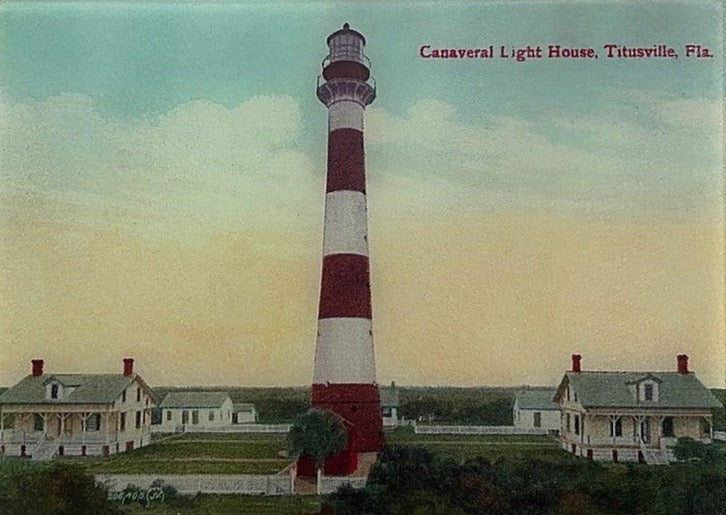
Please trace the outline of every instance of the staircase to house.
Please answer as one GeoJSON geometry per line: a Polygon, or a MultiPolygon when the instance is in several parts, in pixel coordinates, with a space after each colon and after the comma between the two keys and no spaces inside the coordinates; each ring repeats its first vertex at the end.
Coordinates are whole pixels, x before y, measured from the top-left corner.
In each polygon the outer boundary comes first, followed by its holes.
{"type": "Polygon", "coordinates": [[[35,461],[47,461],[52,459],[56,454],[60,445],[59,439],[50,439],[42,438],[33,450],[32,453],[32,459],[35,461]]]}
{"type": "Polygon", "coordinates": [[[666,450],[647,447],[642,441],[640,447],[643,455],[647,464],[664,465],[670,464],[669,463],[668,455],[666,450]]]}

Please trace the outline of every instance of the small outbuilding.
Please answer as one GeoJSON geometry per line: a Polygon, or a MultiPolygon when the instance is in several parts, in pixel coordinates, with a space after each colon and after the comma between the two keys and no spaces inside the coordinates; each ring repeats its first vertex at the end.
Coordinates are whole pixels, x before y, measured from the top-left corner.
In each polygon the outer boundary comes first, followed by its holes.
{"type": "Polygon", "coordinates": [[[257,423],[258,419],[258,415],[254,403],[234,403],[233,406],[231,424],[238,424],[257,423]]]}
{"type": "Polygon", "coordinates": [[[560,427],[560,407],[558,403],[553,400],[557,390],[553,388],[533,388],[519,391],[515,395],[515,399],[513,405],[513,420],[514,426],[518,428],[537,429],[541,429],[550,433],[555,434],[559,433],[560,427]]]}
{"type": "Polygon", "coordinates": [[[197,429],[216,428],[232,424],[233,403],[228,392],[220,391],[177,391],[168,393],[159,405],[162,411],[160,430],[169,432],[190,431],[197,429]]]}
{"type": "Polygon", "coordinates": [[[398,426],[400,422],[398,412],[400,404],[400,398],[399,391],[394,382],[388,387],[380,387],[379,390],[381,409],[382,418],[384,427],[394,427],[398,426]]]}

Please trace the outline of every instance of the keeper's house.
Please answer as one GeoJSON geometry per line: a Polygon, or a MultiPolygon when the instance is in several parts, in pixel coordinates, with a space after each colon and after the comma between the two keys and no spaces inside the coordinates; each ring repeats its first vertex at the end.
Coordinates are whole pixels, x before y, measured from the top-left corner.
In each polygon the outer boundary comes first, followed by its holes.
{"type": "Polygon", "coordinates": [[[233,403],[228,392],[210,391],[180,391],[168,393],[160,404],[162,412],[162,425],[154,430],[171,432],[184,431],[193,431],[197,429],[217,428],[232,425],[233,411],[233,403]]]}
{"type": "Polygon", "coordinates": [[[688,368],[688,356],[679,354],[677,372],[635,372],[581,371],[581,356],[576,354],[572,357],[572,370],[565,374],[554,397],[559,404],[561,413],[560,437],[563,448],[573,454],[591,459],[607,461],[637,461],[642,463],[665,464],[673,460],[673,450],[679,437],[689,437],[705,443],[712,443],[712,410],[722,405],[688,368]]]}
{"type": "Polygon", "coordinates": [[[133,372],[133,359],[125,358],[122,374],[45,374],[43,360],[32,360],[32,373],[0,395],[0,453],[9,456],[30,456],[37,460],[50,459],[57,455],[106,456],[150,444],[151,412],[154,402],[150,389],[141,377],[133,372]]]}

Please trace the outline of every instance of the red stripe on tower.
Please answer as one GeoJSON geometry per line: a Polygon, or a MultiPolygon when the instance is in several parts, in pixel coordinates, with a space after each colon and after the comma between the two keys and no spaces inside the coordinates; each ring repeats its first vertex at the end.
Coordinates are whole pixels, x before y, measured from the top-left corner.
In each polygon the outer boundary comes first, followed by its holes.
{"type": "MultiPolygon", "coordinates": [[[[372,318],[367,233],[366,188],[363,127],[364,109],[375,99],[375,88],[369,81],[370,75],[369,62],[363,52],[365,38],[346,24],[328,38],[329,55],[323,60],[323,71],[316,94],[328,109],[328,150],[323,261],[312,395],[312,406],[335,411],[350,424],[348,452],[380,451],[383,443],[382,423],[378,387],[376,383],[372,330],[372,318]]],[[[327,473],[347,473],[351,470],[330,470],[342,460],[333,460],[326,467],[327,473]]]]}

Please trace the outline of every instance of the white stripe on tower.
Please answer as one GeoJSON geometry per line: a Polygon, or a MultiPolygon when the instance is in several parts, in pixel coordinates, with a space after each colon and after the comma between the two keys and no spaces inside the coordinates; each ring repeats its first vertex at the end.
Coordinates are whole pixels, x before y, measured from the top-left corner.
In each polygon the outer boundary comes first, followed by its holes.
{"type": "Polygon", "coordinates": [[[363,128],[364,107],[356,101],[350,100],[341,100],[332,104],[328,109],[329,117],[329,133],[337,129],[344,128],[355,129],[362,132],[363,128]]]}
{"type": "Polygon", "coordinates": [[[366,256],[368,255],[366,219],[366,195],[360,192],[345,190],[330,192],[326,194],[324,231],[324,256],[335,254],[356,254],[366,256]]]}
{"type": "Polygon", "coordinates": [[[375,383],[375,369],[372,336],[371,338],[372,323],[370,319],[362,318],[330,318],[319,320],[318,327],[319,333],[315,353],[315,361],[328,364],[325,368],[316,367],[313,382],[318,384],[331,383],[375,383]],[[341,355],[346,357],[342,360],[337,357],[341,355]]]}

